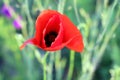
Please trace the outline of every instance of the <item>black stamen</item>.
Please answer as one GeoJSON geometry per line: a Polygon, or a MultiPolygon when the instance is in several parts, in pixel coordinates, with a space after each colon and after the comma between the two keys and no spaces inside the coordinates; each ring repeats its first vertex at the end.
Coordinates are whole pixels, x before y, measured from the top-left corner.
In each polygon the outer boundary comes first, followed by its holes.
{"type": "Polygon", "coordinates": [[[52,42],[54,42],[55,38],[57,37],[57,33],[53,31],[49,32],[47,35],[46,33],[44,40],[45,38],[45,43],[47,47],[50,47],[52,42]]]}

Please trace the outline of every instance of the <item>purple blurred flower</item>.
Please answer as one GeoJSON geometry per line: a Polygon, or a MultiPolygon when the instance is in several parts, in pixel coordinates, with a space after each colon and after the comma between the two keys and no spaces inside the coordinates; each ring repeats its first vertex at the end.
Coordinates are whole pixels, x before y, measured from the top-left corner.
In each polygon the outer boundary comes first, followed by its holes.
{"type": "Polygon", "coordinates": [[[20,16],[16,18],[13,22],[14,27],[18,30],[20,30],[22,27],[22,18],[20,16]]]}
{"type": "Polygon", "coordinates": [[[7,18],[11,18],[12,16],[12,11],[13,11],[12,7],[11,7],[8,5],[4,4],[1,11],[3,15],[4,14],[7,18]]]}

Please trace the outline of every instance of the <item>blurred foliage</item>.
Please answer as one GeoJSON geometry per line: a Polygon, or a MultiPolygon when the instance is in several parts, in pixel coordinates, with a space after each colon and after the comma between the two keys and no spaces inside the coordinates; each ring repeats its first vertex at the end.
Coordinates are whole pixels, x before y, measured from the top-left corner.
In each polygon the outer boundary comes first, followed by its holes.
{"type": "Polygon", "coordinates": [[[111,74],[111,76],[112,76],[110,80],[119,80],[120,78],[120,67],[116,66],[114,66],[114,69],[110,70],[111,74]]]}
{"type": "Polygon", "coordinates": [[[45,79],[45,77],[49,80],[104,80],[119,80],[120,68],[119,70],[120,64],[120,0],[1,0],[0,2],[0,80],[41,80],[45,79]],[[84,40],[85,48],[83,52],[81,54],[79,53],[72,54],[73,52],[65,48],[60,51],[52,53],[42,51],[42,50],[30,45],[25,48],[25,49],[21,51],[19,50],[19,46],[27,39],[33,36],[34,35],[35,27],[34,28],[35,21],[40,12],[45,9],[50,9],[59,10],[59,12],[62,12],[68,16],[78,28],[82,32],[84,40]],[[4,14],[1,11],[2,11],[2,7],[5,3],[11,6],[14,10],[14,14],[11,19],[6,18],[4,14]],[[14,19],[17,16],[21,16],[23,20],[23,25],[21,30],[17,30],[13,25],[12,23],[14,19]],[[72,76],[71,74],[71,79],[68,78],[69,70],[73,71],[72,76]],[[71,56],[73,56],[73,63],[71,69],[69,69],[71,62],[71,56]],[[117,67],[114,66],[119,66],[117,67]],[[46,77],[45,75],[46,72],[46,77]]]}

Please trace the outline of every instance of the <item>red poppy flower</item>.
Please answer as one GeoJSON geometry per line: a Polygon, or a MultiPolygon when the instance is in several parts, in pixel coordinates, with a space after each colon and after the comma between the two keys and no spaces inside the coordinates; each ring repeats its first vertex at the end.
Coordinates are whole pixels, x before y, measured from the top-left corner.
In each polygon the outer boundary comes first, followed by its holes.
{"type": "Polygon", "coordinates": [[[80,32],[77,28],[70,20],[66,15],[61,14],[58,12],[54,10],[46,10],[42,12],[38,17],[36,21],[36,30],[35,35],[34,37],[30,39],[25,42],[24,43],[20,48],[21,49],[29,43],[34,45],[44,50],[51,51],[55,51],[61,49],[66,46],[68,48],[74,50],[78,52],[81,52],[83,50],[84,46],[82,36],[80,32]]]}

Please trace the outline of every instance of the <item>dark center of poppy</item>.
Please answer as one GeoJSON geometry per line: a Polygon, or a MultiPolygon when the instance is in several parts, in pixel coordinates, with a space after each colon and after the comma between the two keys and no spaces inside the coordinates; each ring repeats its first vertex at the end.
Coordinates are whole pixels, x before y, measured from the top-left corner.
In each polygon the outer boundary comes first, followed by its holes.
{"type": "Polygon", "coordinates": [[[54,41],[58,34],[56,32],[52,31],[50,32],[49,33],[45,35],[45,38],[44,36],[46,46],[49,47],[51,46],[52,42],[54,42],[54,41]]]}

